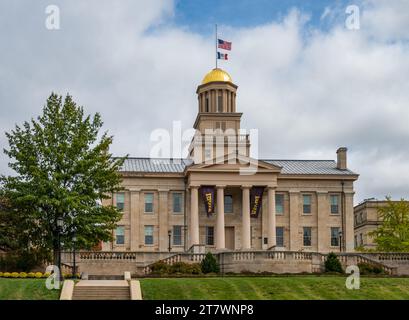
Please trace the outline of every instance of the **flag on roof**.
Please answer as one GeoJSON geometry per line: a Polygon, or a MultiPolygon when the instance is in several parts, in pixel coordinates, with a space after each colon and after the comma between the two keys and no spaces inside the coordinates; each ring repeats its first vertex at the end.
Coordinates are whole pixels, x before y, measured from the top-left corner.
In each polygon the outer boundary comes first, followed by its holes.
{"type": "Polygon", "coordinates": [[[229,50],[230,52],[231,48],[232,42],[228,42],[221,39],[218,39],[218,48],[226,50],[229,50]]]}
{"type": "Polygon", "coordinates": [[[224,53],[217,52],[217,59],[224,60],[228,60],[228,54],[224,53]]]}

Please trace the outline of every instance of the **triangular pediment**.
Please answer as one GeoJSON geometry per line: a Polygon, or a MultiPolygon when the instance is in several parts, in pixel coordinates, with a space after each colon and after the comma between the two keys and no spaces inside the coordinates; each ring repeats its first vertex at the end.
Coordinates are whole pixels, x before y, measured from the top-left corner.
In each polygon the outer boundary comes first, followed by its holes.
{"type": "Polygon", "coordinates": [[[236,171],[248,169],[260,171],[265,172],[275,172],[280,173],[282,168],[278,166],[250,157],[241,154],[231,153],[217,158],[215,157],[204,162],[196,164],[193,164],[187,168],[187,171],[228,171],[236,171]]]}

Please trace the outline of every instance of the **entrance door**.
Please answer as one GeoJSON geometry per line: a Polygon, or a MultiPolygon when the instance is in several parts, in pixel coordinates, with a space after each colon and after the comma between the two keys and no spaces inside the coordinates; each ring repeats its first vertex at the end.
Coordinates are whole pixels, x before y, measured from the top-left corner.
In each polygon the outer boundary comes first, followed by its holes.
{"type": "Polygon", "coordinates": [[[235,250],[235,236],[234,227],[225,227],[225,243],[226,249],[233,250],[235,250]]]}

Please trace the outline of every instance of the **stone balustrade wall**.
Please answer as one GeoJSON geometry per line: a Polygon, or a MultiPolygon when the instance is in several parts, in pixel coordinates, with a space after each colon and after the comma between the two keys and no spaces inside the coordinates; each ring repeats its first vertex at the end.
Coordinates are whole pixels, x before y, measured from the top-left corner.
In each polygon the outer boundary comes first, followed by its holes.
{"type": "MultiPolygon", "coordinates": [[[[325,254],[313,252],[251,250],[247,251],[228,251],[215,253],[223,273],[257,272],[284,273],[318,273],[324,271],[325,254]]],[[[199,263],[205,258],[205,253],[196,253],[186,252],[182,253],[156,252],[100,252],[81,252],[77,253],[76,263],[80,272],[85,272],[91,275],[119,275],[129,270],[132,274],[146,275],[150,273],[150,265],[155,262],[160,261],[170,265],[178,262],[199,263]]],[[[409,275],[409,254],[403,253],[341,253],[337,255],[344,268],[350,265],[356,265],[363,262],[382,266],[388,274],[397,275],[409,275]]],[[[72,264],[72,253],[63,253],[63,263],[72,264]]]]}

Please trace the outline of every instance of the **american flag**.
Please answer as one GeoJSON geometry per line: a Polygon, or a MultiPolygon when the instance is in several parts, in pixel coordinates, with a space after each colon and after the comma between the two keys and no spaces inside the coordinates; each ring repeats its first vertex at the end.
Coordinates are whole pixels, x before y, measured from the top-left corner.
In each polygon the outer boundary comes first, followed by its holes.
{"type": "Polygon", "coordinates": [[[231,48],[232,42],[228,42],[220,39],[218,39],[218,48],[226,50],[229,50],[230,52],[231,48]]]}

